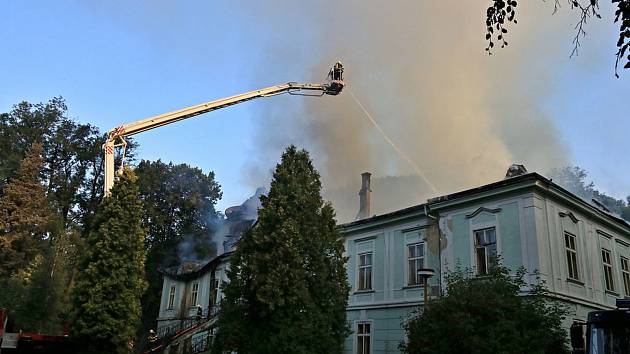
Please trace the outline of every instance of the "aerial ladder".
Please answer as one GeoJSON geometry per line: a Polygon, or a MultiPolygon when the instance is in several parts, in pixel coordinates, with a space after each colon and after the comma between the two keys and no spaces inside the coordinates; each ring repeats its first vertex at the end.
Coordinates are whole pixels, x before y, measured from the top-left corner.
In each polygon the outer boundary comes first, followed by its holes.
{"type": "Polygon", "coordinates": [[[204,103],[119,126],[109,131],[105,142],[103,146],[105,170],[104,193],[108,196],[114,183],[115,175],[115,152],[117,147],[122,149],[122,159],[119,170],[120,174],[124,167],[124,160],[127,143],[125,138],[130,136],[206,113],[255,99],[274,96],[285,93],[296,95],[310,96],[337,95],[342,91],[345,85],[343,78],[343,64],[338,62],[329,70],[327,82],[319,84],[290,82],[253,91],[204,103]]]}

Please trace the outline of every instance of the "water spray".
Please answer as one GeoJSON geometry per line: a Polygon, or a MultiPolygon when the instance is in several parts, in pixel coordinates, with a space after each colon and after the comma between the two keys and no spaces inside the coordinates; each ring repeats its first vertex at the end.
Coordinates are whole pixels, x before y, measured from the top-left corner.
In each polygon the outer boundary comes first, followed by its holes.
{"type": "Polygon", "coordinates": [[[412,160],[393,142],[367,110],[354,94],[352,90],[347,86],[346,89],[357,104],[371,123],[379,132],[382,136],[403,160],[405,160],[416,173],[417,175],[421,177],[426,184],[431,188],[434,193],[439,194],[439,193],[435,187],[424,175],[417,164],[412,160]]]}

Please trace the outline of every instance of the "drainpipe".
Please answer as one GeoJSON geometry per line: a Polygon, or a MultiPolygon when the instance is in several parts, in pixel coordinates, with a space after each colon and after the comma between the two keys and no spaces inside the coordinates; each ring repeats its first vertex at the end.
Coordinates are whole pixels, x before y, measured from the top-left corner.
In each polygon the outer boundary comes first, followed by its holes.
{"type": "Polygon", "coordinates": [[[438,217],[431,215],[427,207],[427,203],[425,203],[424,208],[425,215],[429,218],[435,220],[437,225],[438,233],[438,263],[439,261],[438,268],[438,288],[440,296],[442,292],[442,265],[441,256],[442,250],[441,246],[442,232],[440,225],[440,220],[438,215],[438,217]]]}

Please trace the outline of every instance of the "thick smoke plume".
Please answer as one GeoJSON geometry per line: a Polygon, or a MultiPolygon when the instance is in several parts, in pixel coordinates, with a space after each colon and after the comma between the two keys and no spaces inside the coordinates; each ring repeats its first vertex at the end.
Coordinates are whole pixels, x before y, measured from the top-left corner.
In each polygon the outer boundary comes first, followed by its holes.
{"type": "MultiPolygon", "coordinates": [[[[544,113],[554,86],[553,74],[559,63],[566,61],[570,20],[561,16],[551,17],[552,8],[544,3],[519,5],[519,23],[508,36],[509,46],[488,57],[484,50],[484,13],[489,1],[434,0],[430,1],[380,1],[350,0],[306,2],[270,1],[248,7],[262,21],[258,30],[267,35],[265,62],[257,64],[269,69],[258,75],[265,81],[280,77],[297,77],[321,82],[328,66],[340,58],[346,67],[346,80],[350,88],[383,129],[415,163],[441,194],[452,192],[501,179],[512,162],[524,163],[530,171],[545,172],[568,161],[567,150],[558,138],[553,119],[544,113]],[[322,73],[322,76],[303,77],[308,72],[322,73]]],[[[361,171],[371,171],[374,176],[374,213],[382,213],[424,201],[435,194],[396,153],[375,130],[347,91],[338,97],[304,98],[299,104],[265,103],[254,121],[261,122],[252,166],[248,172],[252,183],[260,184],[269,178],[270,161],[275,161],[287,144],[294,143],[309,150],[322,174],[325,195],[336,207],[340,221],[350,221],[356,214],[361,171]],[[288,111],[277,107],[298,107],[288,111]]]]}

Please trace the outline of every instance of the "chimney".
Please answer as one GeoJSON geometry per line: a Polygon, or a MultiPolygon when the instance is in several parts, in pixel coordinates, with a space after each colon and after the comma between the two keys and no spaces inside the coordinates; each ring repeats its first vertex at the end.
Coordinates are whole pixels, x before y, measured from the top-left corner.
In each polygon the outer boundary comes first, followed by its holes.
{"type": "Polygon", "coordinates": [[[520,164],[513,163],[508,169],[507,171],[504,179],[506,179],[523,175],[528,173],[528,172],[524,165],[520,164]]]}
{"type": "Polygon", "coordinates": [[[371,196],[370,181],[371,173],[367,172],[361,173],[362,179],[362,185],[361,189],[359,193],[360,198],[360,202],[359,211],[356,220],[364,219],[370,217],[371,211],[371,196]]]}

